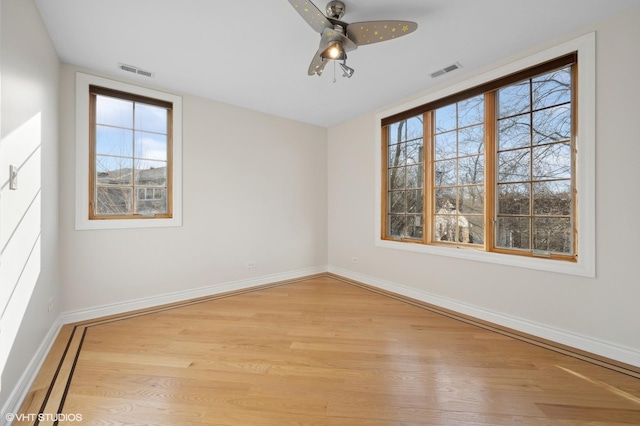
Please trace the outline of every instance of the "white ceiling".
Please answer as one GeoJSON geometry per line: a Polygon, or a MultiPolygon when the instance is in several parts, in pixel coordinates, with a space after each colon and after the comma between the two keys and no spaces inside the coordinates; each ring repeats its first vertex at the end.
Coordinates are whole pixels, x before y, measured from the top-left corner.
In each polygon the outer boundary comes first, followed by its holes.
{"type": "MultiPolygon", "coordinates": [[[[609,15],[639,4],[639,0],[345,0],[346,13],[342,20],[349,23],[367,20],[403,19],[418,22],[418,31],[401,38],[360,48],[349,53],[348,65],[356,69],[353,79],[344,79],[338,67],[334,84],[334,67],[330,63],[321,77],[307,75],[307,68],[318,46],[320,35],[312,30],[286,0],[213,1],[208,0],[35,0],[62,61],[124,79],[132,78],[142,84],[157,86],[172,91],[195,95],[300,121],[328,127],[442,83],[451,78],[477,69],[586,26],[609,15]],[[117,63],[132,65],[156,73],[152,80],[118,70],[117,63]],[[428,74],[458,61],[464,68],[437,79],[431,79],[428,74]]],[[[315,5],[324,13],[326,0],[314,0],[315,5]]]]}

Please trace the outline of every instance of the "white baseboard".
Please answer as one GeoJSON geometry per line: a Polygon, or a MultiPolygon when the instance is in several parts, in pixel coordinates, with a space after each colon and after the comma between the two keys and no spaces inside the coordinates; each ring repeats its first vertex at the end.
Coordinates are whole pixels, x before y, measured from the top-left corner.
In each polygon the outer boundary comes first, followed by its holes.
{"type": "Polygon", "coordinates": [[[154,296],[105,305],[63,313],[61,317],[63,325],[72,323],[149,308],[214,295],[231,291],[243,290],[262,285],[301,278],[308,276],[328,272],[328,266],[321,266],[270,275],[224,283],[193,289],[154,296]]]}
{"type": "Polygon", "coordinates": [[[337,267],[329,266],[329,272],[349,279],[400,295],[408,297],[501,326],[564,345],[634,366],[640,367],[640,351],[591,337],[577,334],[524,319],[507,315],[470,305],[391,282],[337,267]]]}
{"type": "Polygon", "coordinates": [[[62,326],[60,316],[52,325],[44,339],[41,343],[16,385],[7,399],[1,411],[0,424],[4,426],[12,423],[7,420],[7,413],[18,413],[19,409],[45,360],[62,326]]]}
{"type": "Polygon", "coordinates": [[[590,337],[576,334],[519,318],[502,314],[442,297],[363,274],[332,266],[321,266],[225,283],[183,291],[63,313],[52,326],[2,408],[0,424],[7,425],[6,414],[18,411],[61,328],[65,324],[93,319],[186,300],[209,296],[226,292],[247,289],[262,285],[297,279],[328,272],[375,287],[495,324],[598,355],[627,364],[640,367],[640,351],[590,337]]]}

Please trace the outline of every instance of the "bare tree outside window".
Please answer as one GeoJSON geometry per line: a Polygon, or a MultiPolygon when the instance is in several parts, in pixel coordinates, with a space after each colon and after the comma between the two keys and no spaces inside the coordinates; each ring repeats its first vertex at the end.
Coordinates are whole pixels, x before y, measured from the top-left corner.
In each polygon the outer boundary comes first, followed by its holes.
{"type": "Polygon", "coordinates": [[[389,206],[387,230],[389,236],[396,238],[402,238],[422,240],[424,229],[423,201],[424,197],[424,162],[423,119],[420,115],[397,123],[389,127],[388,138],[388,198],[387,205],[389,206]]]}
{"type": "Polygon", "coordinates": [[[573,253],[573,190],[572,180],[573,172],[571,67],[567,67],[497,90],[498,118],[497,150],[498,160],[497,192],[498,208],[496,218],[496,247],[568,254],[573,253]]]}

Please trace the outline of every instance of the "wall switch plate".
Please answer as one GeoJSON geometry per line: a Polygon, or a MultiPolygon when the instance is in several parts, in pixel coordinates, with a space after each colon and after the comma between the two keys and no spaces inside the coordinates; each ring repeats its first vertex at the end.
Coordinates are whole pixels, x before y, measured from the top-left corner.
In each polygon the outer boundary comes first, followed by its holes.
{"type": "Polygon", "coordinates": [[[10,190],[17,190],[18,186],[17,178],[18,176],[18,170],[16,166],[12,165],[10,165],[10,190]]]}

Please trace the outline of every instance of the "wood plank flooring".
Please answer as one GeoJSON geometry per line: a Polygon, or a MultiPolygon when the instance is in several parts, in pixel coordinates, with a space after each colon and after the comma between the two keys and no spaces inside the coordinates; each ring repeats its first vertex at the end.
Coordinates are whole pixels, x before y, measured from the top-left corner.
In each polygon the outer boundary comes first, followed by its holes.
{"type": "Polygon", "coordinates": [[[640,379],[460,321],[327,276],[320,276],[233,295],[224,295],[63,327],[20,412],[24,415],[43,413],[42,421],[17,421],[13,424],[54,424],[57,415],[60,425],[446,425],[640,425],[640,379]],[[82,422],[74,422],[74,416],[81,416],[82,422]]]}

